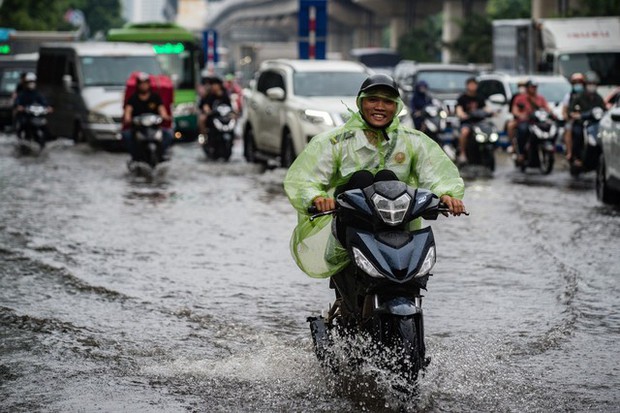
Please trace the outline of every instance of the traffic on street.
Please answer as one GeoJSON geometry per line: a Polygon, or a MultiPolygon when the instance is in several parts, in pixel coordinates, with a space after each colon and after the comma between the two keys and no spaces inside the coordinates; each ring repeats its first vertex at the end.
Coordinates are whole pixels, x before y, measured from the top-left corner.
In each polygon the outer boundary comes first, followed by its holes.
{"type": "Polygon", "coordinates": [[[620,92],[620,11],[607,3],[581,4],[569,13],[563,1],[489,0],[462,10],[448,0],[422,8],[396,0],[329,0],[283,0],[278,6],[253,0],[131,2],[112,0],[95,9],[90,1],[54,0],[51,12],[7,0],[0,5],[0,412],[488,412],[615,412],[620,404],[620,360],[617,355],[620,326],[620,92]],[[480,17],[482,33],[463,19],[480,17]],[[39,27],[6,11],[44,22],[39,27]]]}

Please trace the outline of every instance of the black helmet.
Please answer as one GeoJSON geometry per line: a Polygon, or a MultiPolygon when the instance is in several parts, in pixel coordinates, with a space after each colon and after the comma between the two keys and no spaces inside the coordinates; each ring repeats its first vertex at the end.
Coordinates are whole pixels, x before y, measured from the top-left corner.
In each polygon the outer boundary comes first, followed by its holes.
{"type": "Polygon", "coordinates": [[[358,93],[358,97],[362,93],[376,87],[383,87],[391,90],[395,95],[395,96],[400,97],[398,86],[395,80],[391,77],[387,75],[383,74],[375,74],[368,77],[362,84],[358,93]]]}
{"type": "Polygon", "coordinates": [[[585,79],[586,83],[591,84],[597,84],[601,82],[597,73],[593,71],[588,71],[585,75],[585,79]]]}

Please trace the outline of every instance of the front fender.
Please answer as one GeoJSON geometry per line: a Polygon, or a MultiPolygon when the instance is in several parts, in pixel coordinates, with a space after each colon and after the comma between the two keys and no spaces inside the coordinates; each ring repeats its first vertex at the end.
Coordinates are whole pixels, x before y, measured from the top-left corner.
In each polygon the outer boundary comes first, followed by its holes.
{"type": "Polygon", "coordinates": [[[417,306],[414,301],[403,297],[398,297],[383,303],[377,307],[374,311],[379,314],[391,314],[401,316],[409,316],[422,313],[421,307],[417,306]]]}

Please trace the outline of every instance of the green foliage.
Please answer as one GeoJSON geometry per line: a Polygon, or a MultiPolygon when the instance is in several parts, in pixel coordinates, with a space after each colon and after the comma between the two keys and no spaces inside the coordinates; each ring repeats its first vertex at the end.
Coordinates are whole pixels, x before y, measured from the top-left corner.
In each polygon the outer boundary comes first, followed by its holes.
{"type": "Polygon", "coordinates": [[[45,1],[39,0],[4,0],[0,8],[0,27],[7,27],[22,31],[31,30],[37,31],[76,30],[63,18],[68,9],[79,9],[84,13],[86,21],[92,34],[101,31],[105,33],[109,28],[122,26],[121,9],[120,0],[49,0],[45,1]]]}
{"type": "Polygon", "coordinates": [[[66,1],[12,0],[4,0],[0,9],[0,26],[26,31],[31,30],[39,31],[44,30],[54,30],[63,25],[63,16],[66,9],[66,1]]]}
{"type": "Polygon", "coordinates": [[[398,50],[404,59],[426,62],[437,62],[441,60],[441,48],[442,18],[441,14],[437,14],[426,19],[421,27],[414,28],[408,33],[402,36],[399,40],[398,50]]]}
{"type": "Polygon", "coordinates": [[[529,18],[531,14],[531,0],[490,0],[487,5],[487,15],[474,14],[465,19],[458,21],[462,33],[457,40],[447,45],[459,58],[457,60],[474,63],[489,63],[492,59],[492,21],[498,19],[506,19],[529,18]]]}
{"type": "Polygon", "coordinates": [[[580,7],[575,10],[571,10],[568,17],[585,17],[608,16],[616,16],[620,15],[620,0],[589,0],[587,1],[582,1],[580,7]]]}
{"type": "Polygon", "coordinates": [[[488,17],[475,14],[466,19],[458,22],[461,27],[461,36],[456,40],[447,46],[458,55],[457,61],[461,61],[469,63],[485,63],[492,60],[492,25],[488,17]]]}

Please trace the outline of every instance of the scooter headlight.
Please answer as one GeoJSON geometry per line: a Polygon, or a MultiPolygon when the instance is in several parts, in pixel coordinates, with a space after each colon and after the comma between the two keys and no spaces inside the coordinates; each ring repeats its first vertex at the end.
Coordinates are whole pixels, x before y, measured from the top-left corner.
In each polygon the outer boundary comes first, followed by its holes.
{"type": "Polygon", "coordinates": [[[162,140],[163,134],[162,130],[160,129],[156,131],[154,135],[154,138],[159,141],[160,140],[162,140]]]}
{"type": "Polygon", "coordinates": [[[434,266],[436,262],[436,253],[435,246],[431,246],[428,251],[427,254],[419,271],[416,273],[415,278],[422,277],[426,275],[431,271],[434,266]]]}
{"type": "Polygon", "coordinates": [[[490,142],[494,143],[498,141],[499,137],[500,136],[496,133],[494,132],[490,134],[489,138],[490,142]]]}
{"type": "Polygon", "coordinates": [[[411,201],[411,197],[406,193],[394,200],[390,200],[376,193],[373,195],[371,199],[377,212],[378,212],[381,218],[386,224],[395,226],[402,223],[409,208],[411,201]]]}
{"type": "Polygon", "coordinates": [[[356,265],[363,271],[370,276],[374,278],[385,278],[385,276],[377,270],[375,266],[368,260],[358,248],[354,247],[352,249],[356,265]]]}
{"type": "Polygon", "coordinates": [[[478,143],[484,143],[486,140],[486,135],[482,134],[483,133],[479,133],[475,135],[475,138],[478,143]]]}

